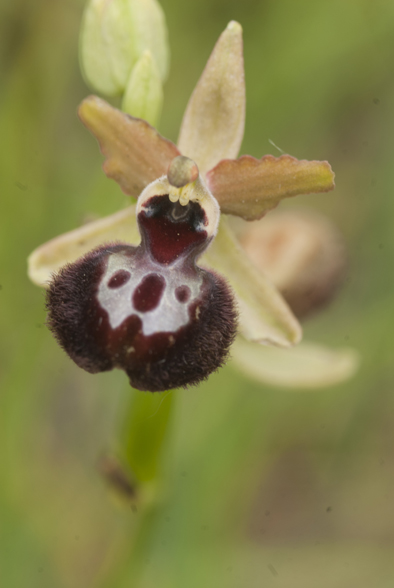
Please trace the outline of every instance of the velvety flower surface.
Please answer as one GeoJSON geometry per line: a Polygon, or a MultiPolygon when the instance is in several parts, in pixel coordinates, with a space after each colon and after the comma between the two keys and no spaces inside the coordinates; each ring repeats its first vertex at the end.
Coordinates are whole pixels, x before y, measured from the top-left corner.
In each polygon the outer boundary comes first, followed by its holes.
{"type": "MultiPolygon", "coordinates": [[[[249,363],[241,357],[254,357],[253,362],[276,364],[269,354],[281,350],[264,346],[290,347],[301,340],[301,329],[299,323],[279,292],[241,247],[225,215],[234,215],[246,220],[259,220],[283,198],[298,194],[329,191],[334,187],[332,170],[327,162],[298,160],[288,155],[276,158],[270,155],[258,159],[248,156],[237,157],[244,131],[245,107],[242,30],[238,23],[231,22],[221,36],[191,97],[184,116],[177,146],[163,137],[145,121],[128,116],[95,96],[88,97],[79,108],[80,119],[97,138],[105,158],[104,172],[117,181],[125,193],[139,199],[137,204],[108,217],[91,223],[52,240],[35,250],[29,258],[29,275],[35,283],[49,288],[53,296],[58,276],[67,275],[67,268],[80,268],[85,264],[98,263],[100,276],[109,271],[108,267],[133,274],[131,259],[146,246],[141,214],[148,200],[161,197],[160,203],[154,200],[153,217],[160,206],[161,224],[168,214],[173,222],[178,212],[195,204],[198,214],[204,214],[208,225],[211,221],[215,227],[204,240],[204,247],[198,248],[191,267],[196,268],[194,261],[201,255],[200,278],[205,270],[212,276],[224,276],[234,292],[239,318],[239,339],[233,355],[245,366],[249,363]],[[107,255],[119,254],[118,246],[112,243],[121,241],[123,258],[128,258],[129,265],[112,260],[107,255]],[[219,228],[215,212],[218,202],[222,215],[219,228]],[[180,171],[176,169],[176,162],[181,162],[180,171]],[[245,351],[247,344],[254,352],[245,351]],[[103,255],[107,258],[100,266],[103,255]]],[[[347,370],[343,368],[343,354],[334,351],[330,359],[330,383],[348,376],[354,370],[355,361],[348,357],[347,370]],[[335,379],[335,369],[339,363],[341,368],[335,379]]],[[[218,364],[223,362],[233,335],[234,317],[229,295],[217,296],[217,302],[231,324],[218,364]]],[[[162,389],[188,383],[187,378],[176,381],[169,376],[165,383],[150,389],[162,389]]],[[[157,240],[162,251],[171,250],[171,241],[162,230],[157,240]]],[[[75,361],[90,371],[100,371],[103,367],[85,364],[68,351],[75,361]]],[[[130,374],[123,361],[111,360],[104,368],[121,367],[130,374]]],[[[296,361],[304,375],[308,369],[308,357],[296,361]]],[[[129,341],[112,353],[112,358],[123,353],[126,347],[133,347],[129,341]]],[[[282,356],[278,372],[286,373],[286,354],[282,356]]],[[[263,380],[265,376],[247,368],[249,374],[263,380]]],[[[302,380],[293,370],[295,385],[303,385],[302,380]]],[[[110,301],[111,310],[102,305],[108,316],[116,311],[110,301]]],[[[326,376],[314,380],[316,385],[326,383],[326,376]]],[[[224,293],[227,287],[221,278],[216,277],[224,293]]],[[[187,257],[188,252],[181,248],[179,254],[181,258],[187,257]]],[[[107,287],[115,276],[107,274],[107,287]]],[[[189,378],[189,383],[196,383],[198,376],[189,378]]],[[[175,258],[163,263],[169,268],[175,258]]],[[[182,364],[185,370],[188,363],[185,355],[182,364]]],[[[57,319],[53,313],[50,319],[54,325],[57,319]]],[[[199,230],[193,222],[188,229],[199,230]]],[[[324,365],[324,358],[319,357],[320,367],[324,365]]],[[[152,255],[152,238],[148,248],[152,255]]],[[[57,337],[65,347],[58,330],[57,337]]],[[[194,355],[189,361],[199,362],[194,355]]],[[[149,389],[144,383],[136,386],[149,389]]]]}
{"type": "Polygon", "coordinates": [[[150,184],[139,196],[136,213],[141,240],[137,247],[126,243],[106,244],[94,249],[78,260],[61,268],[49,284],[47,302],[49,326],[61,345],[78,366],[92,373],[107,371],[116,367],[124,370],[135,388],[154,392],[198,383],[224,363],[236,333],[237,322],[233,296],[226,282],[220,275],[200,268],[196,262],[216,234],[219,218],[219,207],[199,176],[197,166],[190,159],[180,156],[171,161],[167,176],[150,184]]]}

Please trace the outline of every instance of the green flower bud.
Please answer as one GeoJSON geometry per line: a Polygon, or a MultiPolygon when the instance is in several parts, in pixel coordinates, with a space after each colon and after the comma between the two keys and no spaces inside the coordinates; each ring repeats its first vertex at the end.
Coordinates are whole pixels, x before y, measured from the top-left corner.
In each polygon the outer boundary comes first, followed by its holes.
{"type": "Polygon", "coordinates": [[[162,107],[163,99],[163,89],[158,69],[154,59],[150,51],[146,50],[137,62],[133,69],[124,94],[122,105],[122,110],[132,116],[144,119],[153,126],[157,126],[162,107]]]}
{"type": "Polygon", "coordinates": [[[109,96],[115,96],[123,93],[129,81],[131,72],[144,51],[148,49],[154,58],[161,80],[165,79],[168,70],[169,52],[167,37],[167,31],[164,14],[156,0],[89,0],[83,18],[80,39],[80,61],[83,74],[87,82],[94,90],[109,96]]]}

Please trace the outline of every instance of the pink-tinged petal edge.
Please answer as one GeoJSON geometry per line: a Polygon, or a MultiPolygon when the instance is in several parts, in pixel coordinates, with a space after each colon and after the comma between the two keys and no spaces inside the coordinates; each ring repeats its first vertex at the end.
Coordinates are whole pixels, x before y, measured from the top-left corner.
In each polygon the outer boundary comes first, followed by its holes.
{"type": "Polygon", "coordinates": [[[207,182],[209,187],[219,203],[223,213],[239,216],[247,220],[256,220],[262,217],[271,209],[276,207],[283,198],[303,194],[331,191],[335,187],[334,180],[334,174],[328,162],[324,161],[317,161],[299,160],[289,155],[283,155],[279,157],[268,155],[258,159],[248,155],[244,155],[238,159],[226,159],[221,161],[207,173],[207,182]]]}
{"type": "Polygon", "coordinates": [[[161,136],[156,130],[144,120],[132,117],[113,107],[103,100],[95,96],[90,96],[81,103],[78,113],[83,123],[93,134],[99,142],[101,150],[105,158],[103,169],[107,176],[115,180],[126,194],[137,197],[146,186],[154,180],[164,175],[172,159],[180,154],[176,146],[170,141],[161,136]]]}

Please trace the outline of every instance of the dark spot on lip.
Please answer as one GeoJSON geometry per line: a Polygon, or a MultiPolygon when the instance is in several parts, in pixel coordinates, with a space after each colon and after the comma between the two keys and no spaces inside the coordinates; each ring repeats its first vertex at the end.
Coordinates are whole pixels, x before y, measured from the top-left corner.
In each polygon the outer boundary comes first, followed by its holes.
{"type": "Polygon", "coordinates": [[[131,276],[130,272],[121,269],[116,272],[110,279],[107,284],[109,288],[113,289],[118,288],[122,286],[128,282],[131,276]]]}
{"type": "Polygon", "coordinates": [[[162,275],[154,274],[150,274],[145,277],[142,280],[135,290],[132,299],[134,307],[138,312],[146,312],[154,310],[158,305],[162,296],[165,286],[165,280],[162,275]]]}
{"type": "Polygon", "coordinates": [[[186,303],[190,298],[191,294],[191,291],[189,287],[185,285],[176,288],[175,293],[175,295],[178,301],[182,303],[186,303]]]}

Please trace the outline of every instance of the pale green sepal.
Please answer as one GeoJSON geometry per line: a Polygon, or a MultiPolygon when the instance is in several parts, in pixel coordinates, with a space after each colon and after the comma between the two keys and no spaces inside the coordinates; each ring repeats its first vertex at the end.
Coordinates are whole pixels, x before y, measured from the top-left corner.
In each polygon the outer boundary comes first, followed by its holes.
{"type": "Polygon", "coordinates": [[[243,55],[242,26],[236,22],[232,20],[220,37],[210,57],[199,81],[189,101],[183,120],[179,137],[178,146],[181,152],[195,161],[199,167],[200,173],[204,174],[222,159],[237,157],[242,141],[244,131],[245,111],[245,89],[243,55]]]}
{"type": "Polygon", "coordinates": [[[158,121],[161,113],[163,101],[163,90],[158,69],[150,51],[146,50],[137,62],[133,69],[124,94],[122,104],[122,110],[131,115],[145,120],[153,126],[157,126],[158,121]]]}
{"type": "Polygon", "coordinates": [[[53,274],[66,264],[75,261],[80,257],[95,248],[106,243],[120,241],[138,245],[140,241],[140,236],[136,219],[135,206],[131,206],[107,217],[88,223],[79,228],[57,237],[42,245],[32,252],[28,259],[28,276],[36,284],[43,287],[47,287],[53,274]]]}
{"type": "Polygon", "coordinates": [[[166,78],[168,72],[169,54],[167,31],[164,14],[160,6],[156,0],[90,0],[86,8],[83,19],[80,38],[80,61],[83,74],[87,82],[93,89],[109,96],[115,96],[123,93],[129,80],[132,69],[144,50],[149,49],[154,55],[162,81],[166,78]]]}
{"type": "Polygon", "coordinates": [[[263,383],[289,388],[304,390],[313,390],[317,388],[338,384],[352,377],[359,367],[359,357],[356,351],[349,348],[331,349],[324,346],[309,342],[303,342],[291,349],[282,349],[271,347],[267,347],[246,341],[239,336],[232,348],[232,356],[234,364],[244,373],[251,378],[263,383]]]}
{"type": "Polygon", "coordinates": [[[239,312],[239,329],[242,335],[248,340],[266,344],[288,347],[300,341],[302,334],[301,327],[288,306],[278,291],[260,271],[256,269],[236,240],[227,224],[226,219],[222,216],[218,233],[212,245],[206,254],[202,257],[201,265],[216,270],[227,279],[235,294],[239,312]]]}

